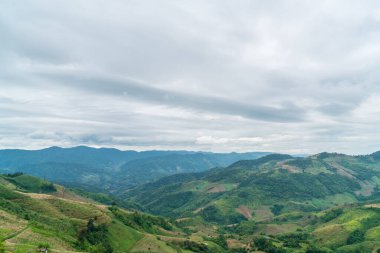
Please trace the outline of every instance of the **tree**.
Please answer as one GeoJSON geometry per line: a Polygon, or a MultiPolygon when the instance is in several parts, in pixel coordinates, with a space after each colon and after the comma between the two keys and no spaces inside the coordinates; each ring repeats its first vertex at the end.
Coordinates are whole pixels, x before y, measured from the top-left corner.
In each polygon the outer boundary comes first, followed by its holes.
{"type": "Polygon", "coordinates": [[[97,218],[95,217],[96,218],[91,218],[88,220],[87,227],[86,229],[81,231],[78,236],[79,246],[83,249],[87,249],[89,252],[94,253],[112,253],[113,251],[112,247],[107,239],[108,238],[107,234],[108,230],[105,224],[96,225],[95,222],[97,218]]]}
{"type": "Polygon", "coordinates": [[[95,231],[94,219],[90,218],[88,221],[87,226],[87,232],[90,233],[95,231]]]}
{"type": "Polygon", "coordinates": [[[38,252],[47,253],[50,248],[50,245],[47,243],[40,243],[37,248],[37,250],[38,252]]]}
{"type": "Polygon", "coordinates": [[[0,253],[5,253],[5,248],[2,242],[0,242],[0,253]]]}
{"type": "Polygon", "coordinates": [[[349,236],[347,240],[347,244],[349,244],[349,245],[361,242],[365,241],[364,240],[364,235],[365,235],[363,231],[359,230],[356,230],[352,232],[349,236]]]}

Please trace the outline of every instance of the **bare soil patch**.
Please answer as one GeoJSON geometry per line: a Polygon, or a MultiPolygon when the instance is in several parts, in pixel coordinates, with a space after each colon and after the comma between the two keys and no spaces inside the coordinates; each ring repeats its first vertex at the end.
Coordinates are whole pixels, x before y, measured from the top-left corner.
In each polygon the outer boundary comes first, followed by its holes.
{"type": "Polygon", "coordinates": [[[242,214],[245,218],[249,220],[250,219],[252,218],[252,210],[250,210],[247,206],[243,205],[240,205],[239,207],[235,209],[238,213],[242,214]]]}

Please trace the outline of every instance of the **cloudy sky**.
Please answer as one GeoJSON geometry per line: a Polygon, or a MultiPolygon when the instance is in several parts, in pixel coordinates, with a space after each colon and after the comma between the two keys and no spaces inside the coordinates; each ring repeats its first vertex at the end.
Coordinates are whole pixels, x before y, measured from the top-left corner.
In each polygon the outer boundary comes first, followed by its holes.
{"type": "Polygon", "coordinates": [[[225,152],[230,151],[270,151],[290,153],[315,153],[323,151],[334,151],[355,154],[369,153],[380,149],[380,1],[343,1],[195,0],[70,0],[36,0],[26,1],[1,0],[0,5],[0,148],[19,148],[36,149],[55,145],[67,147],[78,145],[142,150],[153,149],[181,149],[225,152]]]}

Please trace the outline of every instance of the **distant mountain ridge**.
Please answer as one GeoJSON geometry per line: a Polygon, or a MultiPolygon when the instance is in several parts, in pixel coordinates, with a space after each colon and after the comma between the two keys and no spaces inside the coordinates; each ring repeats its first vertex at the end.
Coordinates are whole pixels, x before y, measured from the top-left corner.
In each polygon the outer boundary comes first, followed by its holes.
{"type": "Polygon", "coordinates": [[[214,167],[225,166],[242,159],[254,159],[269,154],[268,152],[232,153],[219,153],[184,151],[131,151],[133,150],[123,151],[112,148],[93,148],[85,146],[77,146],[79,147],[68,148],[52,147],[39,150],[26,150],[14,149],[0,150],[0,172],[5,173],[11,173],[19,171],[51,180],[52,181],[68,185],[95,188],[102,190],[114,191],[121,187],[128,188],[157,179],[161,177],[184,172],[197,172],[206,170],[214,167]]]}

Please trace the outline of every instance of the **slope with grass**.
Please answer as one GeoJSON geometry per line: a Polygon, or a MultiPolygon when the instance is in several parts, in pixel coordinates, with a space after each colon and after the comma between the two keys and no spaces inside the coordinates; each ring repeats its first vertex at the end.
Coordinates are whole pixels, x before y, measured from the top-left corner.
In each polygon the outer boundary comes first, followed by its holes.
{"type": "Polygon", "coordinates": [[[194,252],[181,243],[186,242],[203,247],[211,252],[225,252],[221,249],[210,251],[203,238],[199,238],[195,241],[187,239],[187,234],[173,223],[161,217],[150,215],[135,211],[128,211],[114,205],[108,206],[78,195],[58,185],[54,185],[47,181],[23,174],[16,174],[0,175],[0,252],[34,252],[39,249],[47,249],[51,252],[144,252],[154,252],[158,253],[173,252],[194,252]]]}

